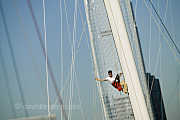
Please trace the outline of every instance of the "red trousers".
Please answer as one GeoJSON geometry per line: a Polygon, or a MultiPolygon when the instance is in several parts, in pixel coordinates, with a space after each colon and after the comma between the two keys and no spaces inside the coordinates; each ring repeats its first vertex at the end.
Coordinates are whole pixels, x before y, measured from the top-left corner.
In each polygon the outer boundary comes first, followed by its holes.
{"type": "Polygon", "coordinates": [[[120,83],[121,82],[117,82],[115,81],[111,84],[117,89],[119,90],[117,91],[122,91],[123,89],[120,83]]]}

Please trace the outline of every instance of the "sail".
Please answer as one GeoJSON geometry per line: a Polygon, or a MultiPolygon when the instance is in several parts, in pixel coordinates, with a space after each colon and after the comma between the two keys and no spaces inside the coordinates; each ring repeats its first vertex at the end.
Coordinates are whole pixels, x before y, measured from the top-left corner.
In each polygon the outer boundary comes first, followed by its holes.
{"type": "Polygon", "coordinates": [[[142,56],[139,43],[135,25],[133,18],[132,11],[130,7],[130,1],[128,0],[85,0],[85,5],[88,24],[90,36],[91,46],[93,55],[93,59],[95,68],[95,72],[98,76],[96,77],[105,78],[108,70],[113,70],[114,73],[124,72],[124,77],[123,79],[127,82],[129,90],[129,95],[125,94],[119,92],[115,89],[107,82],[97,83],[99,88],[102,102],[104,109],[106,119],[133,119],[144,120],[153,119],[152,114],[147,87],[144,68],[143,63],[142,56]]]}

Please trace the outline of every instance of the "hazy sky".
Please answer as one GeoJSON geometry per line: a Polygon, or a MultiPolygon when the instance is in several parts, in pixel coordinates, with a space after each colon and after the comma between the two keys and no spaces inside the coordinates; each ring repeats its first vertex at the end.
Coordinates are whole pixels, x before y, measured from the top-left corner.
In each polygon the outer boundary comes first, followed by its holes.
{"type": "MultiPolygon", "coordinates": [[[[91,54],[91,50],[89,47],[89,40],[86,40],[85,33],[82,37],[82,41],[80,41],[82,31],[84,26],[86,33],[88,34],[84,8],[82,0],[78,0],[78,9],[75,32],[73,33],[75,0],[66,0],[67,9],[66,10],[63,0],[45,0],[46,8],[47,45],[49,58],[58,87],[61,91],[61,93],[65,105],[67,105],[66,109],[67,113],[69,111],[68,104],[71,100],[72,95],[72,119],[103,119],[101,108],[93,72],[93,68],[91,54]],[[75,65],[71,70],[73,41],[75,41],[75,65]],[[83,25],[81,20],[81,13],[85,24],[83,25]],[[62,31],[61,28],[61,18],[62,16],[62,31]],[[60,1],[63,5],[60,8],[60,1]],[[61,55],[61,45],[63,50],[61,55]],[[61,35],[62,37],[62,45],[61,42],[61,35]],[[63,67],[63,74],[61,70],[63,67]],[[66,11],[67,13],[67,20],[66,17],[66,11]],[[61,9],[63,14],[61,15],[61,9]],[[73,34],[75,35],[73,40],[73,34]]],[[[30,12],[27,5],[26,0],[0,0],[4,11],[11,41],[12,42],[13,50],[15,56],[17,68],[20,74],[20,79],[25,99],[27,105],[47,105],[46,84],[45,61],[35,28],[32,19],[30,12]]],[[[180,55],[175,58],[173,52],[169,49],[167,40],[163,38],[162,34],[159,33],[156,25],[146,8],[142,0],[138,0],[136,7],[136,0],[133,0],[134,11],[136,11],[136,21],[139,29],[140,39],[147,71],[150,72],[160,79],[167,116],[169,120],[179,120],[180,100],[179,77],[180,79],[180,55]]],[[[19,92],[14,69],[5,31],[2,16],[0,15],[0,77],[0,119],[3,120],[14,118],[12,108],[8,94],[8,90],[11,92],[12,98],[16,111],[17,117],[24,117],[24,113],[23,109],[17,108],[17,105],[22,105],[19,92]],[[2,63],[3,59],[5,68],[6,69],[8,78],[6,77],[2,63]],[[8,79],[10,89],[7,89],[6,82],[8,79]]],[[[179,9],[180,1],[176,0],[157,0],[153,2],[166,25],[177,45],[180,49],[180,34],[177,33],[180,31],[180,24],[179,22],[180,18],[179,9]]],[[[43,25],[43,17],[42,0],[31,0],[35,16],[36,16],[39,28],[44,40],[43,25]]],[[[47,114],[47,109],[41,111],[38,107],[34,109],[28,109],[30,116],[38,116],[47,114]]],[[[50,96],[51,104],[57,103],[57,98],[50,77],[50,96]]],[[[55,113],[59,119],[60,115],[58,110],[52,110],[52,113],[55,113]]]]}

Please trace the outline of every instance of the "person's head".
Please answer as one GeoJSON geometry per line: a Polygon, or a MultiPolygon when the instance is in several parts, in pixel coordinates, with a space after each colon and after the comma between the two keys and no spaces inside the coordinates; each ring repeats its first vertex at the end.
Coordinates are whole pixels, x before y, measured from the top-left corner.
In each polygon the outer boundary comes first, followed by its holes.
{"type": "Polygon", "coordinates": [[[108,76],[110,77],[114,76],[112,74],[112,70],[109,70],[108,72],[108,76]]]}

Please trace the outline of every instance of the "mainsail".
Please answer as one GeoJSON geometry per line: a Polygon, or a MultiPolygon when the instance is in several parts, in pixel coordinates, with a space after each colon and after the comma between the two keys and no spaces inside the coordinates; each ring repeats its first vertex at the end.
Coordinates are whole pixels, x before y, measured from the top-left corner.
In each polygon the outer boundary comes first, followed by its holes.
{"type": "Polygon", "coordinates": [[[116,73],[123,72],[125,77],[123,79],[127,82],[129,91],[129,95],[127,94],[120,93],[109,84],[105,82],[101,83],[97,83],[99,89],[102,102],[106,119],[127,119],[148,120],[153,119],[153,115],[146,81],[144,65],[137,31],[135,22],[133,16],[130,0],[85,0],[85,5],[88,24],[90,36],[91,45],[96,76],[101,78],[105,78],[108,70],[111,69],[116,73]]]}

